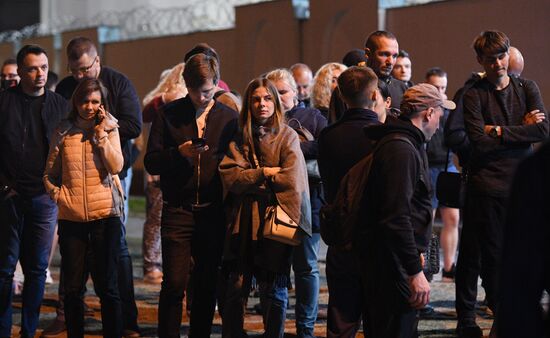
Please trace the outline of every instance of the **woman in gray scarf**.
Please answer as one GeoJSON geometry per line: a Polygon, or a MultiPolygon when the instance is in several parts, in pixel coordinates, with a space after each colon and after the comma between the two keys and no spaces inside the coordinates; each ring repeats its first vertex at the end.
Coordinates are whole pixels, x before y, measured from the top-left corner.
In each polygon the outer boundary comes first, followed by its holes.
{"type": "Polygon", "coordinates": [[[243,337],[244,307],[250,287],[251,277],[255,276],[259,283],[261,307],[264,319],[265,337],[283,337],[288,296],[287,291],[293,246],[262,237],[266,207],[276,202],[300,228],[303,236],[311,236],[311,218],[308,181],[306,167],[298,136],[284,121],[284,115],[276,88],[268,79],[254,79],[248,86],[245,94],[240,120],[240,132],[235,141],[231,142],[228,153],[219,166],[226,198],[230,208],[231,222],[226,243],[224,260],[230,272],[223,316],[223,337],[243,337]]]}

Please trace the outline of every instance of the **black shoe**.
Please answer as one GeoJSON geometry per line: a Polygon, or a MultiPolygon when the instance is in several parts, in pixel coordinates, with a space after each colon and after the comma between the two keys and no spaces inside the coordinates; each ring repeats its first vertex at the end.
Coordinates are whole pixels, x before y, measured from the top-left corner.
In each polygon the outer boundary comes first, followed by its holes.
{"type": "Polygon", "coordinates": [[[483,333],[481,329],[478,325],[474,323],[473,325],[463,326],[462,325],[458,326],[457,327],[456,331],[458,335],[459,338],[481,338],[483,337],[483,333]]]}
{"type": "Polygon", "coordinates": [[[435,308],[428,304],[426,306],[421,309],[418,310],[418,313],[419,317],[423,318],[424,317],[429,317],[435,314],[435,308]]]}
{"type": "Polygon", "coordinates": [[[442,280],[445,281],[454,281],[455,278],[456,268],[455,264],[453,264],[450,271],[446,271],[444,268],[442,271],[442,280]]]}

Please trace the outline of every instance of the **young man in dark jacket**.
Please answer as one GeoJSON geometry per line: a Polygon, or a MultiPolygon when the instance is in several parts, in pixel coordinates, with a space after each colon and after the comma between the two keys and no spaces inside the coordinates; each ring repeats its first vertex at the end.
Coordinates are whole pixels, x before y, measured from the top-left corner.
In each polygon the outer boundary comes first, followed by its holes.
{"type": "Polygon", "coordinates": [[[67,103],[61,96],[45,89],[48,70],[48,59],[45,51],[40,46],[26,45],[17,54],[18,73],[21,79],[19,85],[8,89],[0,93],[0,337],[10,337],[12,326],[12,281],[17,261],[21,260],[25,281],[23,291],[23,301],[21,331],[21,337],[33,337],[37,328],[46,275],[46,271],[57,218],[57,205],[49,197],[42,182],[51,134],[69,111],[67,103]]]}
{"type": "Polygon", "coordinates": [[[368,335],[375,337],[417,337],[417,310],[425,306],[429,300],[430,287],[423,272],[423,261],[422,254],[426,249],[431,231],[432,220],[431,195],[432,191],[425,148],[425,144],[433,135],[439,126],[439,121],[444,109],[454,109],[455,105],[452,101],[446,101],[434,86],[427,84],[419,84],[408,89],[403,96],[400,119],[388,118],[384,125],[366,127],[365,131],[368,137],[381,143],[374,153],[367,186],[362,200],[364,213],[358,231],[356,246],[361,257],[364,287],[366,296],[368,335]]]}
{"type": "Polygon", "coordinates": [[[535,82],[524,79],[512,79],[508,74],[510,40],[504,33],[497,31],[486,31],[476,38],[474,45],[478,62],[485,69],[485,77],[474,84],[465,94],[463,99],[465,127],[471,144],[471,152],[468,165],[469,177],[456,276],[456,306],[458,318],[457,331],[460,337],[482,337],[482,332],[475,322],[475,306],[477,291],[477,273],[480,272],[487,297],[488,306],[497,316],[498,275],[502,253],[503,229],[508,201],[509,188],[517,165],[532,150],[532,143],[545,140],[548,135],[548,124],[541,95],[535,82]]]}
{"type": "MultiPolygon", "coordinates": [[[[121,142],[121,146],[124,158],[124,168],[119,174],[125,193],[128,191],[127,174],[136,156],[132,151],[133,147],[132,140],[140,135],[142,123],[141,109],[135,88],[126,76],[116,70],[102,65],[95,44],[89,39],[85,37],[77,37],[69,41],[66,50],[68,62],[68,68],[71,74],[60,81],[56,88],[57,93],[69,100],[80,81],[85,78],[99,78],[108,91],[107,100],[110,108],[110,112],[117,120],[121,142]]],[[[124,323],[124,334],[128,337],[134,337],[139,335],[139,329],[137,321],[137,307],[135,303],[132,264],[125,236],[125,226],[121,234],[121,250],[119,260],[118,278],[119,282],[119,292],[121,297],[124,323]]],[[[59,287],[59,302],[56,310],[57,314],[56,318],[42,333],[43,338],[54,337],[65,331],[64,308],[64,297],[63,272],[62,270],[59,287]]],[[[125,223],[128,210],[128,197],[126,195],[124,224],[125,223]]]]}
{"type": "Polygon", "coordinates": [[[161,188],[164,202],[161,223],[161,238],[163,262],[163,280],[160,295],[158,317],[158,336],[163,337],[179,337],[182,314],[182,303],[189,277],[191,255],[194,262],[192,284],[194,301],[192,301],[189,337],[206,337],[210,336],[216,300],[216,290],[218,271],[221,261],[225,231],[225,222],[222,204],[222,185],[218,171],[218,166],[237,130],[238,113],[213,99],[219,76],[218,63],[214,57],[203,54],[195,54],[187,61],[183,76],[189,92],[187,96],[163,106],[153,122],[144,161],[147,171],[153,175],[160,175],[161,188]]]}
{"type": "MultiPolygon", "coordinates": [[[[344,113],[340,120],[322,131],[319,140],[319,166],[325,190],[325,196],[328,203],[332,202],[336,195],[340,182],[350,168],[366,156],[372,151],[371,141],[365,137],[363,130],[365,125],[379,125],[385,116],[385,109],[380,110],[384,113],[378,115],[374,110],[376,104],[383,104],[383,100],[377,100],[380,96],[377,86],[378,80],[376,75],[370,68],[353,66],[349,68],[340,75],[338,82],[341,94],[349,108],[344,113]]],[[[360,326],[361,318],[364,313],[364,298],[358,261],[352,251],[348,248],[329,246],[326,259],[327,263],[326,270],[329,293],[327,329],[327,337],[349,337],[355,335],[360,326]]]]}

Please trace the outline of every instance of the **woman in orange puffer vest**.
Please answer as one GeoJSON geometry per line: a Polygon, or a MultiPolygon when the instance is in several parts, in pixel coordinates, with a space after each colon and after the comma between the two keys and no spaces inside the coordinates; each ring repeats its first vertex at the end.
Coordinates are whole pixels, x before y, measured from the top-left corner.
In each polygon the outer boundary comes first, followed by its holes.
{"type": "Polygon", "coordinates": [[[68,336],[73,337],[84,337],[84,310],[81,296],[85,283],[85,266],[89,260],[96,293],[101,301],[103,333],[107,337],[122,337],[122,320],[121,305],[117,285],[117,275],[118,253],[120,244],[121,218],[123,214],[123,192],[117,175],[124,166],[117,121],[107,110],[106,90],[98,79],[84,79],[77,87],[72,98],[72,107],[67,119],[61,122],[52,139],[44,176],[44,184],[52,199],[57,203],[59,210],[59,241],[65,280],[65,312],[68,336]],[[92,260],[87,259],[87,251],[92,252],[92,260]]]}

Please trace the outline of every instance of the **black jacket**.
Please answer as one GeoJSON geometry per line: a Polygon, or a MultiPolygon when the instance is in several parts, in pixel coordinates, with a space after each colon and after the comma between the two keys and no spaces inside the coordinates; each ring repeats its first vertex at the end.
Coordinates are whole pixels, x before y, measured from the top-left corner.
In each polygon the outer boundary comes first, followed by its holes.
{"type": "Polygon", "coordinates": [[[402,140],[398,140],[387,142],[374,152],[372,165],[363,203],[363,210],[365,210],[364,223],[360,230],[367,246],[371,246],[375,260],[389,264],[387,269],[398,271],[404,270],[407,275],[414,275],[422,270],[419,253],[426,250],[431,232],[432,218],[431,195],[432,191],[426,154],[424,149],[425,145],[425,138],[422,132],[409,121],[404,118],[399,119],[388,117],[384,125],[365,127],[365,132],[370,139],[379,140],[396,134],[409,139],[414,146],[402,140]]]}
{"type": "Polygon", "coordinates": [[[550,143],[546,143],[535,155],[529,157],[519,165],[512,186],[504,233],[500,282],[500,299],[498,311],[499,316],[498,325],[498,337],[510,338],[521,337],[547,337],[550,333],[550,320],[543,312],[540,301],[544,290],[550,290],[550,248],[548,244],[550,240],[550,201],[549,197],[550,185],[550,143]]]}
{"type": "MultiPolygon", "coordinates": [[[[22,150],[24,146],[21,141],[24,132],[22,123],[19,117],[29,112],[26,102],[26,97],[21,88],[18,86],[5,90],[0,93],[0,184],[2,188],[9,187],[17,191],[17,175],[21,162],[27,160],[21,157],[22,150]]],[[[44,133],[46,137],[45,143],[46,156],[52,134],[60,121],[65,118],[69,110],[68,102],[62,97],[53,92],[46,90],[41,113],[44,133]]],[[[36,177],[38,186],[36,191],[45,192],[42,182],[42,174],[40,177],[36,177]]],[[[45,163],[36,163],[42,169],[38,172],[44,173],[45,163]]]]}
{"type": "Polygon", "coordinates": [[[391,75],[386,77],[380,77],[380,80],[384,81],[386,84],[390,93],[391,99],[391,107],[393,108],[400,109],[400,105],[403,97],[404,92],[408,89],[407,84],[404,82],[394,78],[391,75]]]}
{"type": "MultiPolygon", "coordinates": [[[[133,163],[137,156],[136,152],[133,148],[131,140],[140,136],[142,125],[142,113],[138,97],[135,88],[127,77],[123,74],[109,67],[102,66],[100,71],[99,78],[108,91],[108,108],[110,113],[118,120],[119,132],[124,159],[124,166],[123,171],[118,175],[122,178],[124,178],[128,169],[133,163]]],[[[67,76],[56,86],[56,92],[69,100],[77,86],[79,82],[72,76],[67,76]]]]}
{"type": "Polygon", "coordinates": [[[525,114],[535,109],[545,112],[544,105],[537,85],[532,81],[520,78],[525,98],[513,85],[511,79],[509,86],[501,91],[497,91],[492,83],[485,78],[473,85],[464,96],[464,119],[466,130],[472,146],[472,151],[469,163],[469,191],[498,196],[507,195],[516,166],[523,158],[531,152],[531,143],[543,141],[548,137],[548,115],[543,122],[531,125],[523,125],[523,118],[525,114]],[[484,132],[484,125],[497,125],[502,127],[502,137],[495,138],[488,135],[484,132]],[[504,107],[502,96],[507,89],[512,101],[513,107],[504,107]]]}
{"type": "MultiPolygon", "coordinates": [[[[301,103],[286,113],[287,121],[294,119],[298,120],[301,126],[306,129],[315,137],[316,141],[301,142],[300,146],[306,160],[311,159],[316,159],[318,155],[318,144],[317,140],[321,132],[327,125],[327,120],[318,109],[312,108],[306,108],[304,104],[301,103]]],[[[298,126],[290,121],[289,126],[293,128],[298,126]]]]}
{"type": "Polygon", "coordinates": [[[364,134],[363,129],[366,126],[380,123],[375,112],[364,109],[349,109],[344,114],[337,122],[329,126],[322,131],[319,140],[319,166],[325,190],[325,196],[328,202],[332,202],[336,195],[340,182],[349,169],[372,151],[373,148],[372,143],[364,134]]]}
{"type": "MultiPolygon", "coordinates": [[[[195,203],[197,187],[197,168],[193,159],[183,157],[177,149],[179,145],[198,136],[196,120],[196,111],[189,97],[187,96],[163,106],[153,121],[144,160],[146,170],[153,175],[160,175],[161,188],[164,201],[174,206],[187,206],[195,203]]],[[[199,194],[201,203],[211,202],[221,205],[223,195],[222,186],[218,170],[218,165],[225,155],[229,144],[237,130],[238,112],[216,101],[207,116],[206,128],[203,136],[210,149],[201,155],[200,178],[200,189],[199,194]]]]}
{"type": "Polygon", "coordinates": [[[449,111],[445,109],[443,114],[440,120],[440,127],[436,131],[427,144],[426,149],[430,167],[444,168],[449,163],[451,158],[448,149],[445,145],[444,140],[444,131],[443,127],[445,124],[449,115],[449,111]]]}

